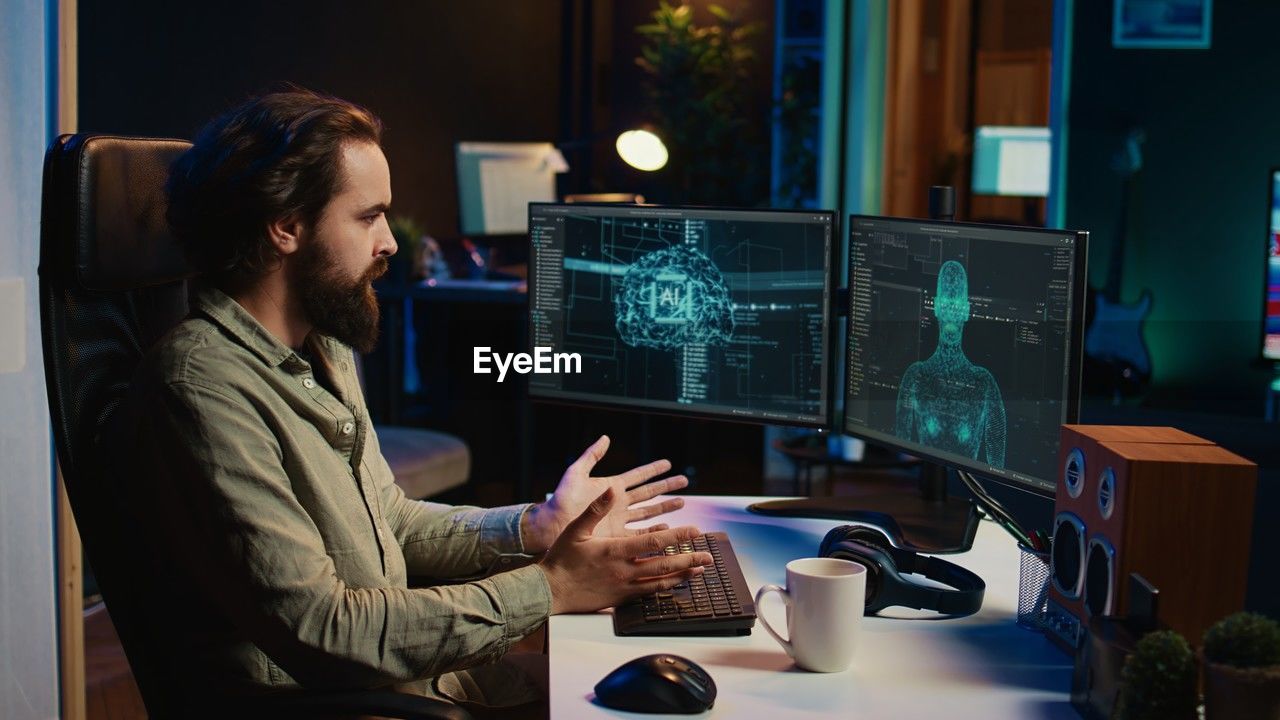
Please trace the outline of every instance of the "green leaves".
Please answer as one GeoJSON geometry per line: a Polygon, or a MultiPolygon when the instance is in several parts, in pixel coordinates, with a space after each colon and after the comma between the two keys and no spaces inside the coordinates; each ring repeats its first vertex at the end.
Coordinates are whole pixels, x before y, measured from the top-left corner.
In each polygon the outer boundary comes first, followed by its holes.
{"type": "Polygon", "coordinates": [[[1206,630],[1203,643],[1205,657],[1211,662],[1244,668],[1280,665],[1280,623],[1267,617],[1255,613],[1239,612],[1222,619],[1206,630]]]}
{"type": "Polygon", "coordinates": [[[750,41],[764,29],[763,23],[740,23],[735,14],[716,4],[707,7],[713,23],[698,26],[691,5],[674,6],[663,0],[652,14],[652,22],[635,28],[645,41],[635,62],[647,74],[644,86],[650,118],[671,151],[671,163],[682,201],[704,203],[729,202],[745,205],[758,203],[751,186],[761,178],[761,167],[767,164],[767,146],[758,130],[767,124],[767,114],[752,97],[752,79],[757,71],[757,53],[750,41]]]}
{"type": "Polygon", "coordinates": [[[1122,680],[1115,717],[1119,720],[1190,720],[1196,716],[1198,702],[1197,693],[1197,670],[1193,653],[1186,640],[1173,630],[1150,632],[1139,641],[1132,655],[1127,658],[1121,673],[1122,680]]]}

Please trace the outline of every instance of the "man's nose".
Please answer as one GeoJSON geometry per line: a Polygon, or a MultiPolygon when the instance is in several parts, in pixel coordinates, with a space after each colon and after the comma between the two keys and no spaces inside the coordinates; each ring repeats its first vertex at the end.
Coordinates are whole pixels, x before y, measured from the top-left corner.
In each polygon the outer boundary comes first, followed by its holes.
{"type": "Polygon", "coordinates": [[[393,234],[390,230],[388,223],[384,215],[381,221],[382,228],[376,248],[376,254],[382,256],[392,256],[397,252],[398,247],[393,234]]]}

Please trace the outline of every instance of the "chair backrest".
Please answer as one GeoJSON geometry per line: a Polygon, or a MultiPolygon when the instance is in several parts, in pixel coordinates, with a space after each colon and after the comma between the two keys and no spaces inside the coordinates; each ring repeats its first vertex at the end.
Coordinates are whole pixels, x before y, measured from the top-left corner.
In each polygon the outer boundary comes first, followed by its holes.
{"type": "Polygon", "coordinates": [[[43,180],[39,271],[43,353],[55,444],[65,485],[87,555],[151,716],[171,716],[176,708],[167,697],[161,662],[146,639],[147,629],[143,598],[147,585],[136,561],[146,550],[124,511],[97,440],[122,400],[144,351],[187,314],[187,279],[194,274],[168,229],[164,188],[171,162],[191,145],[185,141],[66,134],[53,142],[46,155],[43,180]]]}

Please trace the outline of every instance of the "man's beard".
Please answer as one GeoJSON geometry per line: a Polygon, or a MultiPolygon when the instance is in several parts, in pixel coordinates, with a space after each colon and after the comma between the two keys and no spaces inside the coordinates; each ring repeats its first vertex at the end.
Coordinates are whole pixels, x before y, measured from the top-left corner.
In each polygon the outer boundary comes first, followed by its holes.
{"type": "Polygon", "coordinates": [[[386,257],[378,257],[368,269],[355,281],[349,282],[334,276],[334,264],[331,253],[314,240],[300,251],[294,275],[295,285],[299,290],[302,307],[314,329],[352,347],[363,355],[371,352],[376,345],[379,331],[379,306],[371,283],[387,271],[389,263],[386,257]]]}

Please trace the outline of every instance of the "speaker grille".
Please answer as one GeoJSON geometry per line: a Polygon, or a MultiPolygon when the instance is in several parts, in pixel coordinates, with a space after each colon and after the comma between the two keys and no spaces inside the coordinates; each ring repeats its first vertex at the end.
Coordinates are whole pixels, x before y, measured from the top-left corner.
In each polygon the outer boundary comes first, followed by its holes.
{"type": "Polygon", "coordinates": [[[1051,561],[1051,578],[1057,590],[1070,599],[1079,598],[1084,575],[1085,541],[1084,526],[1078,517],[1070,513],[1059,513],[1055,521],[1051,561]]]}
{"type": "Polygon", "coordinates": [[[1115,493],[1116,479],[1112,467],[1108,467],[1100,474],[1097,496],[1098,509],[1103,519],[1110,519],[1115,509],[1115,493]]]}
{"type": "Polygon", "coordinates": [[[1080,448],[1073,448],[1066,458],[1063,470],[1063,484],[1070,498],[1076,498],[1080,496],[1083,489],[1083,482],[1085,475],[1085,458],[1080,448]]]}
{"type": "Polygon", "coordinates": [[[1084,601],[1087,610],[1091,616],[1112,614],[1115,582],[1115,549],[1105,538],[1095,537],[1090,540],[1085,578],[1084,601]]]}

